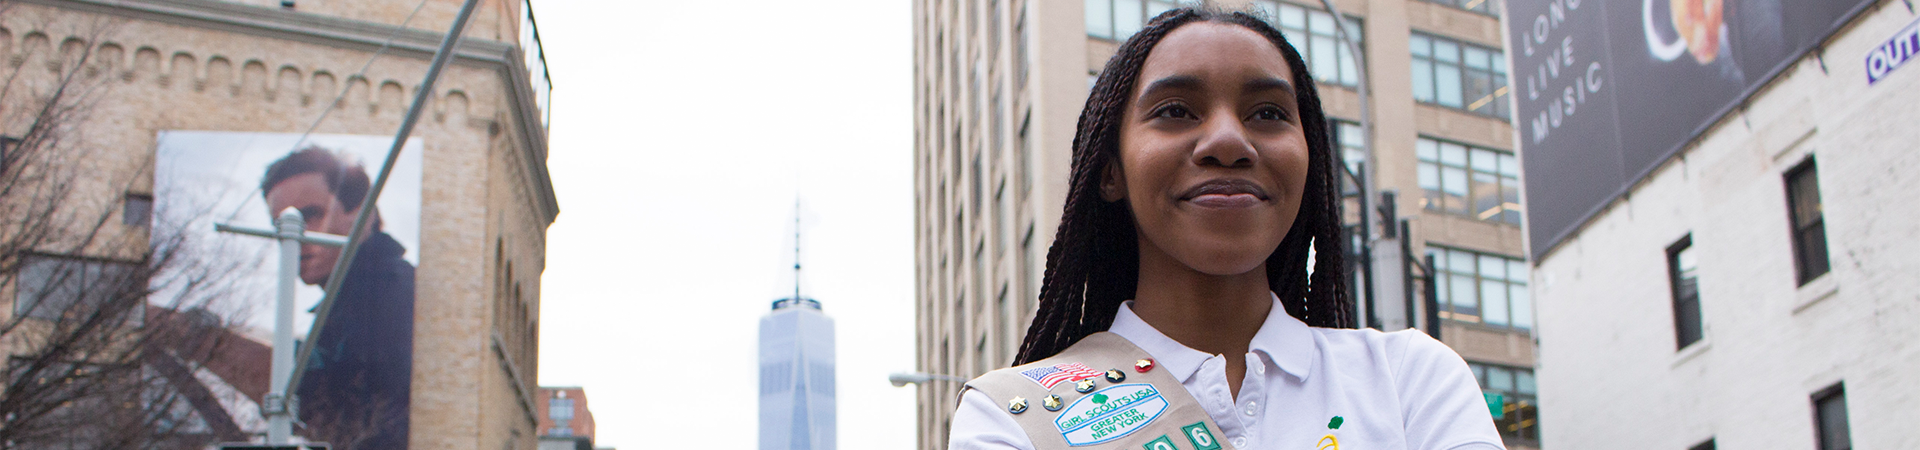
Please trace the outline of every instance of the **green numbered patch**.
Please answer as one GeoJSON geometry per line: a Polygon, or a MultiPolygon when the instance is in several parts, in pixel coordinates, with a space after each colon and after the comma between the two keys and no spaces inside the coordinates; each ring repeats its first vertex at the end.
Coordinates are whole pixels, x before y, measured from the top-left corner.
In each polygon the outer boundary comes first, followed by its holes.
{"type": "Polygon", "coordinates": [[[1178,447],[1174,445],[1172,440],[1170,440],[1168,436],[1163,435],[1147,443],[1144,447],[1145,450],[1178,450],[1178,447]]]}
{"type": "Polygon", "coordinates": [[[1194,446],[1196,450],[1220,450],[1221,446],[1212,434],[1204,422],[1200,422],[1194,424],[1182,427],[1182,431],[1194,446]]]}

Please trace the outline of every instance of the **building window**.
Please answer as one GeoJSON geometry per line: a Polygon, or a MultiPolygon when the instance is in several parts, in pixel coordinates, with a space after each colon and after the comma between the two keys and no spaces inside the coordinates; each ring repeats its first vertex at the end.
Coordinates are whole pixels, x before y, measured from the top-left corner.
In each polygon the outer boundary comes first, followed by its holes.
{"type": "Polygon", "coordinates": [[[1814,394],[1812,398],[1815,415],[1819,450],[1851,450],[1851,446],[1845,395],[1843,385],[1837,384],[1814,394]]]}
{"type": "Polygon", "coordinates": [[[1460,109],[1495,118],[1508,119],[1510,115],[1507,96],[1509,92],[1505,59],[1501,51],[1464,43],[1451,39],[1414,32],[1411,36],[1413,95],[1420,102],[1460,109]]]}
{"type": "MultiPolygon", "coordinates": [[[[1338,40],[1338,30],[1332,14],[1327,12],[1272,0],[1255,0],[1256,10],[1264,12],[1272,23],[1288,36],[1319,82],[1351,87],[1359,83],[1359,75],[1354,56],[1347,46],[1338,40]]],[[[1356,42],[1364,43],[1362,28],[1356,19],[1347,18],[1346,28],[1356,42]]]]}
{"type": "Polygon", "coordinates": [[[1713,438],[1710,438],[1705,441],[1695,445],[1689,448],[1689,450],[1715,450],[1715,443],[1713,438]]]}
{"type": "Polygon", "coordinates": [[[1170,9],[1183,6],[1199,6],[1204,3],[1199,0],[1085,0],[1085,19],[1088,36],[1098,38],[1117,41],[1125,40],[1138,31],[1152,18],[1170,9]]]}
{"type": "Polygon", "coordinates": [[[123,207],[123,224],[133,226],[146,227],[150,225],[153,206],[153,196],[149,194],[141,194],[129,193],[124,196],[123,207]]]}
{"type": "Polygon", "coordinates": [[[1824,230],[1823,209],[1817,179],[1817,171],[1814,161],[1809,160],[1788,171],[1785,175],[1789,210],[1793,236],[1792,237],[1798,283],[1802,285],[1828,272],[1830,268],[1824,230]]]}
{"type": "Polygon", "coordinates": [[[1499,0],[1422,0],[1427,2],[1449,6],[1469,11],[1497,17],[1503,9],[1501,8],[1499,0]]]}
{"type": "Polygon", "coordinates": [[[1502,436],[1509,444],[1538,442],[1538,438],[1536,390],[1533,371],[1529,369],[1470,363],[1468,364],[1479,382],[1491,413],[1502,436]]]}
{"type": "Polygon", "coordinates": [[[1437,292],[1440,318],[1463,322],[1474,322],[1493,326],[1530,329],[1532,317],[1530,300],[1527,292],[1528,269],[1521,259],[1428,245],[1427,253],[1434,260],[1438,277],[1437,292]]]}
{"type": "Polygon", "coordinates": [[[1425,138],[1416,140],[1416,150],[1418,161],[1418,181],[1423,190],[1421,205],[1424,209],[1470,216],[1480,220],[1503,222],[1516,225],[1521,224],[1523,210],[1520,204],[1519,164],[1514,154],[1425,138]]]}
{"type": "Polygon", "coordinates": [[[1366,155],[1364,131],[1359,124],[1343,120],[1334,120],[1334,139],[1341,151],[1342,159],[1348,171],[1358,174],[1358,169],[1365,161],[1366,155]]]}
{"type": "Polygon", "coordinates": [[[549,419],[555,424],[556,428],[563,428],[568,427],[568,422],[573,418],[574,412],[574,406],[573,399],[556,397],[549,400],[549,419]]]}
{"type": "Polygon", "coordinates": [[[1685,348],[1703,337],[1697,273],[1697,258],[1691,248],[1691,238],[1689,234],[1667,248],[1668,273],[1671,285],[1676,332],[1677,348],[1685,348]]]}
{"type": "Polygon", "coordinates": [[[135,266],[129,264],[86,260],[64,257],[33,255],[25,258],[20,267],[14,305],[14,315],[50,320],[71,316],[82,317],[102,312],[103,307],[123,307],[137,309],[129,318],[130,323],[140,323],[142,316],[138,311],[140,301],[111,301],[142,298],[146,293],[146,284],[135,276],[135,266]]]}

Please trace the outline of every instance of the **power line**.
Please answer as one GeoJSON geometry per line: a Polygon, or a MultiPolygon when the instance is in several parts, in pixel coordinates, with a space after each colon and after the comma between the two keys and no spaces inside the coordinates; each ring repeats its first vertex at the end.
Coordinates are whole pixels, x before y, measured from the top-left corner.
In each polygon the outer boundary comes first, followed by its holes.
{"type": "MultiPolygon", "coordinates": [[[[426,0],[421,0],[410,13],[354,75],[347,78],[338,95],[322,109],[321,113],[301,135],[288,152],[298,151],[316,129],[344,99],[351,87],[353,79],[364,79],[366,73],[374,62],[390,49],[393,43],[406,28],[426,3],[426,0]]],[[[229,216],[226,221],[231,222],[251,201],[256,194],[260,194],[261,187],[256,188],[244,197],[242,201],[229,216]]],[[[273,214],[273,210],[268,213],[273,214]]]]}

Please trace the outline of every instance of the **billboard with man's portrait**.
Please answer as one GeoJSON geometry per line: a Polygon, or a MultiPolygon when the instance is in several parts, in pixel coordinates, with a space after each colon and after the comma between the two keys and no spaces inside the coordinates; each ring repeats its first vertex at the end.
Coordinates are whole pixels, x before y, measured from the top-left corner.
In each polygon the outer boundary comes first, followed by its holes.
{"type": "MultiPolygon", "coordinates": [[[[302,213],[307,231],[346,236],[362,210],[373,214],[358,252],[344,274],[334,273],[342,250],[322,245],[301,244],[294,334],[299,345],[313,347],[301,384],[292,388],[298,410],[296,435],[340,449],[404,449],[407,445],[414,321],[414,270],[418,263],[423,142],[418,137],[408,140],[376,204],[369,210],[363,201],[393,142],[392,136],[338,135],[197,131],[162,131],[157,139],[154,202],[158,217],[186,222],[195,240],[223,257],[244,259],[238,277],[248,298],[237,299],[240,327],[262,344],[270,341],[279,259],[275,240],[214,230],[215,221],[259,229],[274,229],[274,216],[290,208],[302,213]],[[324,285],[335,276],[344,277],[320,334],[310,333],[324,285]]],[[[257,409],[265,393],[235,386],[255,386],[214,373],[202,382],[238,393],[224,412],[242,429],[265,428],[257,409]]]]}
{"type": "Polygon", "coordinates": [[[1527,218],[1532,256],[1537,259],[1778,73],[1821,42],[1873,1],[1859,0],[1510,0],[1506,4],[1516,117],[1526,178],[1527,218]]]}

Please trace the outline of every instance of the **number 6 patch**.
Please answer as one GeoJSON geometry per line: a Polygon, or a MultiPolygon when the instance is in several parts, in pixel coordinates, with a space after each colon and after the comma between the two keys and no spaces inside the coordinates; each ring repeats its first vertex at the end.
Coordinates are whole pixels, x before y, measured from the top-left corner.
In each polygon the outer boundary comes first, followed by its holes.
{"type": "Polygon", "coordinates": [[[1182,427],[1183,432],[1197,450],[1220,450],[1221,447],[1206,425],[1205,421],[1182,427]]]}

